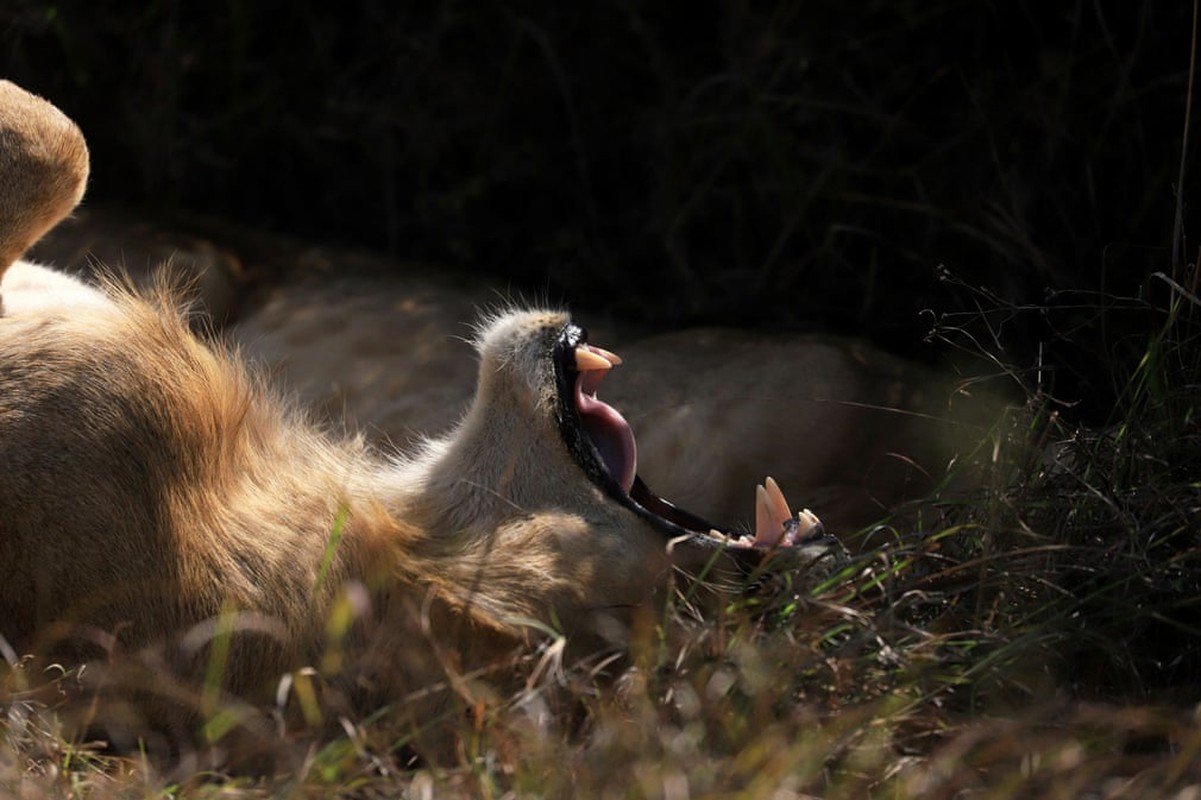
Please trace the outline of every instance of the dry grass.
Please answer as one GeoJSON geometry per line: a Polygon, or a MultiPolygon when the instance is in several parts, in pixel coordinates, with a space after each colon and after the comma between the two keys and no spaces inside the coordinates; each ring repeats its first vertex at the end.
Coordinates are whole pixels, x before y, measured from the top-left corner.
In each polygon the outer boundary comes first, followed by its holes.
{"type": "Polygon", "coordinates": [[[979,455],[996,477],[991,487],[970,498],[945,494],[904,511],[905,527],[882,525],[863,534],[874,545],[846,565],[821,573],[772,572],[703,620],[682,599],[669,608],[645,610],[627,658],[562,664],[554,637],[518,664],[526,689],[501,698],[472,683],[459,694],[454,753],[438,764],[414,761],[387,708],[368,720],[342,720],[337,734],[291,733],[276,744],[285,770],[272,777],[239,777],[202,769],[192,753],[166,771],[134,756],[117,757],[63,740],[44,698],[22,694],[19,671],[5,679],[3,740],[0,744],[0,793],[15,796],[310,796],[885,797],[1192,797],[1201,791],[1201,718],[1196,713],[1201,647],[1197,458],[1192,402],[1197,354],[1192,310],[1181,306],[1149,343],[1165,366],[1154,379],[1143,369],[1131,381],[1126,418],[1099,434],[1063,426],[1040,397],[988,435],[979,455]]]}

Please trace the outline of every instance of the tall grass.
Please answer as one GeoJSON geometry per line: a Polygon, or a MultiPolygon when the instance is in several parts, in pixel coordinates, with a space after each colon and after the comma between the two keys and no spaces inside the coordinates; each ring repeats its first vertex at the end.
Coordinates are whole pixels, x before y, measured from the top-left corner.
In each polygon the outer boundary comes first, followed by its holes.
{"type": "MultiPolygon", "coordinates": [[[[942,0],[924,6],[875,0],[851,9],[839,3],[774,0],[763,5],[663,2],[651,7],[611,0],[568,10],[548,0],[463,6],[447,0],[419,5],[362,0],[345,5],[228,2],[199,9],[166,0],[122,10],[76,0],[17,0],[0,9],[0,62],[6,75],[56,100],[80,122],[94,150],[93,200],[213,214],[268,229],[386,249],[399,255],[461,265],[533,293],[611,308],[662,325],[711,322],[847,330],[911,354],[920,353],[921,310],[948,305],[935,269],[943,263],[971,284],[989,286],[1007,302],[1046,302],[1048,314],[1013,321],[1007,346],[1032,360],[1039,343],[1063,390],[1097,419],[1107,413],[1115,388],[1099,365],[1141,322],[1114,318],[1107,330],[1075,291],[1132,296],[1169,242],[1182,145],[1180,118],[1188,87],[1190,4],[1079,3],[1065,9],[1027,0],[998,6],[942,0]]],[[[1194,228],[1193,212],[1185,205],[1181,225],[1194,228]]]]}
{"type": "Polygon", "coordinates": [[[277,746],[295,768],[273,777],[229,777],[217,772],[172,773],[141,758],[109,755],[62,739],[55,725],[54,701],[28,695],[19,668],[4,678],[6,719],[0,753],[0,790],[14,795],[167,796],[385,796],[406,792],[419,796],[904,797],[1168,796],[1201,789],[1201,723],[1195,715],[1201,634],[1196,427],[1192,402],[1197,376],[1195,313],[1181,295],[1160,310],[1163,324],[1146,335],[1147,358],[1129,378],[1119,414],[1101,431],[1070,426],[1043,409],[1052,400],[1033,392],[1027,406],[989,432],[974,457],[1003,476],[967,496],[947,490],[864,533],[878,544],[844,564],[816,572],[778,570],[699,617],[681,582],[680,602],[642,613],[626,655],[564,664],[560,640],[552,637],[515,667],[526,676],[524,688],[508,696],[462,693],[450,716],[455,744],[447,761],[415,762],[387,707],[374,716],[279,739],[277,746]]]}

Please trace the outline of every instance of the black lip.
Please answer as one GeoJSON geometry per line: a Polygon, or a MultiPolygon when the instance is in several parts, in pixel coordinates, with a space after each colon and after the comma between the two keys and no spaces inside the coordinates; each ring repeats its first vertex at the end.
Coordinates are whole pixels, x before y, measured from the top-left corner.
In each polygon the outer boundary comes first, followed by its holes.
{"type": "Polygon", "coordinates": [[[587,331],[580,326],[569,323],[563,328],[554,345],[553,360],[557,392],[556,420],[564,441],[573,458],[593,483],[612,499],[633,512],[669,537],[691,536],[695,543],[719,548],[726,544],[708,533],[712,529],[732,538],[738,538],[742,535],[728,531],[655,495],[637,474],[630,492],[626,492],[608,470],[595,446],[585,433],[574,399],[575,383],[579,374],[574,365],[574,352],[577,346],[587,343],[587,331]]]}

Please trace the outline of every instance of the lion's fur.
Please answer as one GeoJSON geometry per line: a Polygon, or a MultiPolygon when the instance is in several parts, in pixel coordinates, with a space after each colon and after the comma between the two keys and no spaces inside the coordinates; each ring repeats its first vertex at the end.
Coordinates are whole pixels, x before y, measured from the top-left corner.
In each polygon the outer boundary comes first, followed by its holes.
{"type": "MultiPolygon", "coordinates": [[[[667,567],[663,540],[599,493],[571,463],[548,414],[528,412],[548,402],[521,378],[541,380],[524,347],[561,329],[566,317],[549,311],[507,315],[499,340],[510,352],[492,353],[484,339],[479,397],[459,428],[412,459],[384,461],[357,441],[332,440],[249,375],[234,355],[198,342],[167,295],[148,298],[112,288],[111,303],[84,313],[48,310],[0,317],[0,559],[9,570],[0,590],[0,615],[5,635],[24,643],[64,619],[115,632],[129,647],[165,639],[230,607],[276,621],[274,659],[264,649],[231,666],[230,685],[251,688],[315,657],[324,643],[324,624],[340,587],[353,580],[380,591],[410,611],[434,600],[462,616],[462,625],[505,633],[512,644],[523,638],[518,618],[545,619],[553,608],[564,625],[589,609],[637,604],[667,567]],[[329,575],[316,593],[324,550],[343,508],[346,525],[329,575]]],[[[389,619],[390,634],[416,623],[389,619]]]]}
{"type": "MultiPolygon", "coordinates": [[[[351,691],[398,701],[424,686],[503,659],[530,639],[531,623],[562,626],[578,642],[613,629],[607,620],[652,595],[670,570],[665,538],[599,492],[567,456],[548,405],[547,344],[568,320],[560,311],[508,312],[488,322],[479,339],[480,375],[475,402],[459,426],[410,457],[383,457],[356,439],[332,438],[256,378],[230,349],[198,340],[169,290],[134,291],[113,280],[99,289],[19,260],[0,284],[0,565],[0,632],[18,651],[82,657],[154,651],[169,675],[196,681],[214,662],[214,637],[224,623],[237,632],[220,674],[222,691],[262,699],[282,674],[311,665],[345,676],[351,691]],[[348,608],[351,622],[331,628],[348,608]]],[[[13,258],[75,204],[83,187],[76,157],[59,160],[64,176],[10,175],[42,161],[8,156],[0,165],[0,186],[6,186],[2,238],[13,258]],[[37,213],[18,214],[22,201],[40,203],[37,213]]],[[[5,84],[0,99],[48,122],[24,117],[16,146],[36,150],[42,133],[63,127],[56,110],[5,84]]],[[[176,689],[150,681],[134,687],[140,695],[171,694],[176,689]]],[[[173,705],[150,698],[152,717],[173,705]]]]}
{"type": "Polygon", "coordinates": [[[82,197],[89,171],[88,152],[81,132],[69,118],[48,102],[21,89],[8,81],[0,81],[0,170],[0,274],[46,232],[71,211],[82,197]]]}

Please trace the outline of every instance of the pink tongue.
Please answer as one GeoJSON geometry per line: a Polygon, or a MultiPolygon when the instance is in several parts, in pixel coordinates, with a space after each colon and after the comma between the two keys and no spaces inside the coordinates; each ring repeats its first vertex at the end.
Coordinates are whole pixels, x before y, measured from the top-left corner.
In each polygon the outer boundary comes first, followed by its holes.
{"type": "Polygon", "coordinates": [[[632,487],[636,473],[636,446],[632,429],[618,411],[595,397],[595,391],[606,372],[593,370],[579,373],[575,386],[575,401],[584,431],[595,447],[611,475],[627,494],[632,487]]]}

